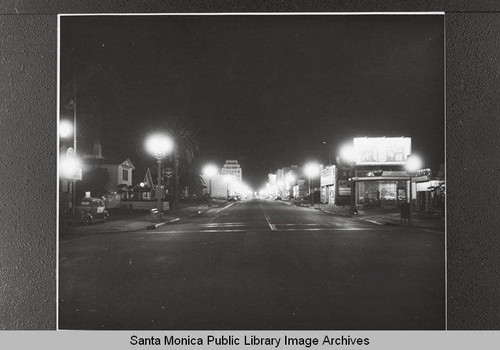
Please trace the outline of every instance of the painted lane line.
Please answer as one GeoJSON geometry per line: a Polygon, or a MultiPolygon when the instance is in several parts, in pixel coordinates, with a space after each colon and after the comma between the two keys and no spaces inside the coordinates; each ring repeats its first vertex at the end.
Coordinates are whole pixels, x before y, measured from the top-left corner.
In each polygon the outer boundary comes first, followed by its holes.
{"type": "Polygon", "coordinates": [[[218,213],[226,209],[235,204],[235,202],[232,203],[216,211],[216,213],[218,213]]]}
{"type": "Polygon", "coordinates": [[[268,215],[263,208],[262,205],[259,204],[260,207],[264,215],[269,226],[272,231],[276,231],[277,229],[270,221],[270,219],[268,215]]]}
{"type": "Polygon", "coordinates": [[[277,229],[275,225],[270,222],[270,219],[268,215],[266,215],[268,214],[264,212],[265,217],[268,224],[272,231],[276,231],[277,229]]]}
{"type": "Polygon", "coordinates": [[[215,222],[216,223],[204,223],[200,225],[207,226],[244,226],[255,225],[259,225],[266,224],[263,222],[223,222],[219,223],[215,222]]]}
{"type": "Polygon", "coordinates": [[[259,224],[239,225],[201,225],[202,228],[211,229],[226,229],[237,228],[260,227],[267,226],[269,225],[265,222],[259,224]]]}

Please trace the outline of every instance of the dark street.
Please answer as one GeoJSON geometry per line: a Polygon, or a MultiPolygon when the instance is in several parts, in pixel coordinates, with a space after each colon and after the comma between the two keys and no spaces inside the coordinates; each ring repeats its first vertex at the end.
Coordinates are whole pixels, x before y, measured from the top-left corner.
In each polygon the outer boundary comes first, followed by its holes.
{"type": "Polygon", "coordinates": [[[378,225],[370,222],[331,215],[311,208],[296,207],[280,201],[249,200],[210,210],[203,214],[160,227],[156,230],[61,237],[59,267],[59,329],[253,329],[266,330],[289,329],[445,329],[445,236],[443,232],[416,228],[378,225]]]}

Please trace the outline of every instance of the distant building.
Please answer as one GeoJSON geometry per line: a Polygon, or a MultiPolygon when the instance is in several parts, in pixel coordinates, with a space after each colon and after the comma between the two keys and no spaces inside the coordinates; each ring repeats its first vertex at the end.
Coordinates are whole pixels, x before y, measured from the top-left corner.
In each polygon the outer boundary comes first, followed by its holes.
{"type": "Polygon", "coordinates": [[[221,170],[221,175],[223,175],[227,174],[231,175],[235,178],[237,182],[241,183],[242,181],[242,170],[237,160],[226,160],[226,161],[221,170]]]}
{"type": "Polygon", "coordinates": [[[275,185],[276,183],[276,174],[270,173],[268,175],[268,183],[271,185],[275,185]]]}
{"type": "Polygon", "coordinates": [[[290,166],[281,168],[277,170],[276,175],[276,183],[278,188],[279,194],[282,198],[288,198],[293,195],[293,186],[298,182],[296,181],[302,177],[302,172],[300,168],[296,165],[292,165],[290,166]]]}
{"type": "Polygon", "coordinates": [[[307,183],[305,179],[299,179],[296,181],[296,185],[293,186],[293,197],[296,199],[303,199],[307,197],[308,195],[308,188],[307,183]]]}
{"type": "Polygon", "coordinates": [[[226,180],[223,174],[217,174],[209,178],[206,176],[202,176],[205,189],[205,194],[211,193],[212,198],[226,198],[230,190],[230,184],[226,180]]]}

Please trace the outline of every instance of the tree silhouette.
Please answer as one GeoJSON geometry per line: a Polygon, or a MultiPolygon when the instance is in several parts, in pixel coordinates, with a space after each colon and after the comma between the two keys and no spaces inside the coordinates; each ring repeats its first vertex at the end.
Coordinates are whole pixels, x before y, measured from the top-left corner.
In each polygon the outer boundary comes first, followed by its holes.
{"type": "Polygon", "coordinates": [[[198,140],[192,124],[188,119],[175,116],[170,116],[163,119],[161,123],[160,129],[166,130],[174,140],[174,149],[171,158],[173,162],[174,174],[174,189],[172,206],[175,208],[179,206],[180,185],[189,186],[195,186],[197,181],[196,172],[198,171],[192,166],[199,150],[198,140]],[[182,175],[182,182],[179,180],[182,175]]]}

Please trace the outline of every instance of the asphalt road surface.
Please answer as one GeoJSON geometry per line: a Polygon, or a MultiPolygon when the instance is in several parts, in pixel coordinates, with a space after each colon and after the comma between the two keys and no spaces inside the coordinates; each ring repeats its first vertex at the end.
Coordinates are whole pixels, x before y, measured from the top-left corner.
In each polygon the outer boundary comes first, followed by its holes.
{"type": "Polygon", "coordinates": [[[124,233],[106,233],[60,240],[59,265],[59,329],[144,329],[170,330],[191,329],[243,330],[330,329],[445,329],[445,234],[416,228],[378,225],[374,223],[331,215],[314,209],[295,207],[282,202],[253,200],[240,202],[152,230],[124,233]]]}

